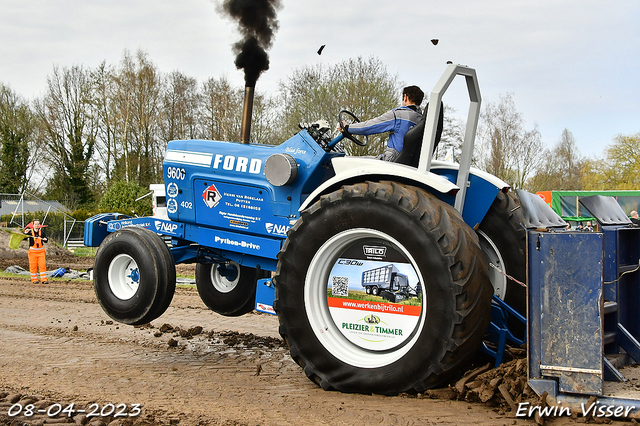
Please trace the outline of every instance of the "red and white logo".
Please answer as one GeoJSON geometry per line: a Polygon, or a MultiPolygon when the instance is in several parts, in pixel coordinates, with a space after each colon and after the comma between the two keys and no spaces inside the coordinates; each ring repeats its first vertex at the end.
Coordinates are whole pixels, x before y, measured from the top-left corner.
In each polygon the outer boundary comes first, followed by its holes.
{"type": "Polygon", "coordinates": [[[222,196],[215,186],[213,184],[204,190],[202,196],[204,201],[206,205],[210,208],[217,206],[220,201],[222,196]]]}

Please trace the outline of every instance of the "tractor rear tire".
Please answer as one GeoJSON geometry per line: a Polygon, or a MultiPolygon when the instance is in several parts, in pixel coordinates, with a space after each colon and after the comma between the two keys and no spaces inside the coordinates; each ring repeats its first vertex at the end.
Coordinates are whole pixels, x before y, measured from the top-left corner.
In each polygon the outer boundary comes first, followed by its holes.
{"type": "Polygon", "coordinates": [[[143,228],[129,227],[110,234],[103,241],[96,255],[94,267],[94,288],[97,299],[104,311],[113,319],[119,322],[131,325],[138,325],[147,323],[161,315],[170,304],[175,288],[175,269],[172,257],[170,263],[167,256],[171,256],[161,239],[153,232],[143,228]]]}
{"type": "MultiPolygon", "coordinates": [[[[499,269],[508,275],[523,283],[526,283],[526,229],[520,224],[524,224],[524,216],[518,197],[513,193],[499,192],[479,227],[479,239],[484,252],[492,263],[499,269]]],[[[494,294],[499,297],[524,316],[526,312],[526,288],[520,284],[508,278],[495,268],[490,268],[489,273],[494,289],[494,294]]],[[[524,332],[524,325],[518,321],[510,321],[510,326],[514,326],[518,333],[524,332]]]]}
{"type": "Polygon", "coordinates": [[[209,264],[198,263],[196,267],[196,284],[198,292],[202,300],[209,309],[224,316],[240,316],[251,312],[255,308],[256,285],[258,279],[269,277],[269,272],[262,270],[240,265],[230,260],[229,265],[236,270],[236,276],[231,279],[222,275],[218,272],[219,263],[209,264]]]}
{"type": "MultiPolygon", "coordinates": [[[[479,348],[489,321],[492,289],[487,273],[487,264],[475,234],[452,207],[421,189],[392,182],[367,182],[347,186],[322,197],[305,211],[290,231],[278,258],[274,306],[279,318],[279,332],[288,344],[292,358],[303,368],[306,376],[326,390],[393,395],[409,391],[420,392],[445,383],[459,373],[479,348]],[[340,258],[363,252],[375,253],[379,260],[373,261],[363,257],[361,269],[392,263],[399,268],[404,268],[411,284],[422,287],[417,306],[364,300],[347,300],[331,296],[335,286],[344,293],[345,277],[332,275],[340,263],[340,258]],[[366,333],[385,334],[381,344],[366,333]],[[345,320],[348,314],[354,319],[345,320]]],[[[354,283],[346,282],[353,294],[364,293],[360,282],[363,271],[357,270],[352,275],[354,283]]]]}

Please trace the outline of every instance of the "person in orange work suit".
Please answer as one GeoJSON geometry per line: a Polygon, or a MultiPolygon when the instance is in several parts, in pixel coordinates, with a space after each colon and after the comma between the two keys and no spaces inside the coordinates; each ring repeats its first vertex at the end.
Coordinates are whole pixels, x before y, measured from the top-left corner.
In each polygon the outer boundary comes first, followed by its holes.
{"type": "Polygon", "coordinates": [[[32,226],[27,226],[24,232],[29,236],[29,249],[28,253],[31,282],[35,284],[41,282],[48,285],[48,281],[46,273],[46,261],[44,243],[48,242],[48,239],[45,234],[44,229],[40,224],[39,220],[33,220],[32,226]],[[40,274],[39,279],[38,278],[38,269],[40,274]]]}

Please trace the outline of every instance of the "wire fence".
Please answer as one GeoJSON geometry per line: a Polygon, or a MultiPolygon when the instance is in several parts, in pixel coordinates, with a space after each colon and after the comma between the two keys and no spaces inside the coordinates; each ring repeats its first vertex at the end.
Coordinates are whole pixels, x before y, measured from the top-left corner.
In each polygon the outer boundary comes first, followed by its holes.
{"type": "Polygon", "coordinates": [[[43,225],[47,225],[47,237],[66,248],[79,247],[84,235],[84,221],[79,221],[71,216],[68,209],[57,201],[49,201],[43,200],[32,194],[25,192],[21,194],[8,194],[0,193],[0,227],[6,228],[17,227],[24,229],[27,224],[36,218],[40,220],[43,225]]]}

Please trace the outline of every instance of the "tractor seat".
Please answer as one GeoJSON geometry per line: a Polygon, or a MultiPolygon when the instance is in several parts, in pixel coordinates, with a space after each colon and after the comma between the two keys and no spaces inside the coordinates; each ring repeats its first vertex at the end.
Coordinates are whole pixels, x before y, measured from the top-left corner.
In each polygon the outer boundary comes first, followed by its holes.
{"type": "MultiPolygon", "coordinates": [[[[405,134],[403,148],[399,155],[394,162],[414,167],[418,166],[423,139],[424,131],[428,108],[428,102],[422,116],[418,123],[405,134]]],[[[434,152],[440,141],[443,129],[443,116],[444,107],[442,101],[440,111],[436,132],[436,135],[434,147],[434,152]]]]}

